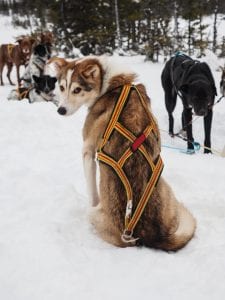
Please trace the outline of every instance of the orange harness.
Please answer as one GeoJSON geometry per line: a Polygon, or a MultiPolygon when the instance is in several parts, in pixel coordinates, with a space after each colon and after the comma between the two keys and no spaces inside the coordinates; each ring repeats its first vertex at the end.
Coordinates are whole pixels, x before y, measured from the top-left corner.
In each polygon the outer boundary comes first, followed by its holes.
{"type": "Polygon", "coordinates": [[[123,184],[126,191],[127,199],[127,203],[125,217],[125,228],[121,237],[123,242],[135,242],[138,238],[133,238],[133,231],[143,212],[146,205],[161,174],[163,167],[163,163],[160,154],[156,163],[154,163],[152,158],[146,149],[143,143],[152,131],[157,136],[158,133],[155,122],[141,94],[136,86],[127,84],[128,85],[124,85],[118,100],[115,106],[110,120],[104,133],[102,142],[98,150],[97,157],[98,160],[105,163],[114,169],[123,184]],[[140,151],[147,161],[152,171],[152,175],[147,184],[143,194],[140,199],[135,211],[132,214],[133,200],[133,191],[129,181],[123,169],[123,167],[127,159],[137,150],[140,151]],[[128,101],[131,90],[135,90],[139,97],[141,103],[149,117],[151,122],[145,129],[141,135],[137,137],[120,123],[118,120],[126,102],[128,101]],[[118,161],[116,161],[105,153],[103,150],[113,131],[116,130],[122,135],[131,142],[131,146],[127,149],[118,161]]]}

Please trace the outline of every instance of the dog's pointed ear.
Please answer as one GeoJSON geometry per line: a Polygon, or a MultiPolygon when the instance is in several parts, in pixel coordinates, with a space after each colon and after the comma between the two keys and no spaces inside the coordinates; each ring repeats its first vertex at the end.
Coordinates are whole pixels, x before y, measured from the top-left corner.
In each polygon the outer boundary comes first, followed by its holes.
{"type": "Polygon", "coordinates": [[[67,66],[69,62],[65,59],[63,58],[53,57],[49,59],[45,66],[45,73],[55,77],[58,79],[61,73],[63,68],[67,66]]]}
{"type": "Polygon", "coordinates": [[[187,94],[189,90],[189,85],[187,84],[183,84],[180,88],[179,90],[184,93],[187,94]]]}
{"type": "Polygon", "coordinates": [[[91,64],[93,65],[88,65],[84,71],[83,70],[82,74],[85,78],[89,78],[94,79],[98,77],[100,73],[100,69],[98,65],[96,64],[91,64]]]}
{"type": "Polygon", "coordinates": [[[35,75],[32,76],[34,81],[37,83],[39,82],[39,77],[38,77],[35,75]]]}

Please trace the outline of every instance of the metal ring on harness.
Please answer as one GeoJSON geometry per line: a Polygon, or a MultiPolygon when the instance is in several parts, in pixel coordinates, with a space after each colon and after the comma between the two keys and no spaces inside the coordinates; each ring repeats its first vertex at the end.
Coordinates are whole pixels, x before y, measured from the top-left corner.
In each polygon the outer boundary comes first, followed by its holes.
{"type": "Polygon", "coordinates": [[[134,238],[133,235],[133,231],[134,230],[130,231],[126,229],[125,229],[121,236],[121,240],[125,243],[133,243],[137,241],[138,240],[140,239],[138,238],[134,238]]]}

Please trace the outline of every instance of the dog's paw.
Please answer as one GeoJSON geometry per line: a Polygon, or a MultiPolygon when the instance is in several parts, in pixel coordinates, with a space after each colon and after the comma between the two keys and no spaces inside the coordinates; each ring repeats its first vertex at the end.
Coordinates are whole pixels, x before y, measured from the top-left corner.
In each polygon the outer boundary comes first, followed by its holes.
{"type": "Polygon", "coordinates": [[[209,149],[205,148],[204,150],[204,154],[212,154],[212,151],[209,149]]]}
{"type": "Polygon", "coordinates": [[[193,155],[191,154],[195,154],[195,149],[187,149],[186,154],[193,155]]]}
{"type": "Polygon", "coordinates": [[[190,155],[195,154],[195,150],[193,149],[189,149],[185,150],[181,150],[181,154],[182,153],[190,155]]]}

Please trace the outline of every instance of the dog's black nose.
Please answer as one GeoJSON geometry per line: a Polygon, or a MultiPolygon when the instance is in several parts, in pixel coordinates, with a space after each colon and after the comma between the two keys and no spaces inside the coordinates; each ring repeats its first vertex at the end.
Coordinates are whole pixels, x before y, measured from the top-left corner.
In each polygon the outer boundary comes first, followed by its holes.
{"type": "Polygon", "coordinates": [[[66,108],[61,106],[62,107],[57,108],[59,109],[57,110],[60,115],[65,115],[67,112],[66,108]]]}

